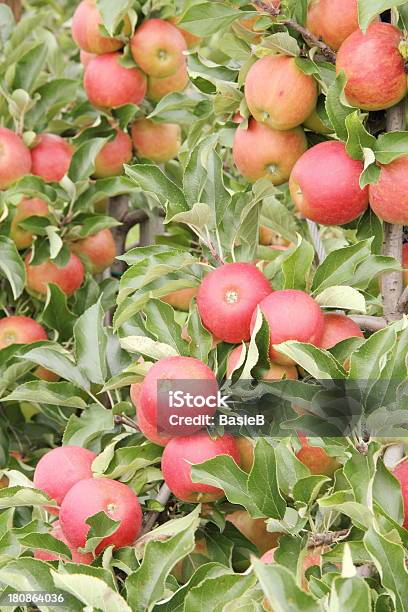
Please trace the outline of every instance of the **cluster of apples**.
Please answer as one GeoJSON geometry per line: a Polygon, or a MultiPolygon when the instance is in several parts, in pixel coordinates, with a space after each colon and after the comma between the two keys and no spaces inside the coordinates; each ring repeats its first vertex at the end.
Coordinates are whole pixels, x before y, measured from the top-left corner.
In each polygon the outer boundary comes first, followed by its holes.
{"type": "MultiPolygon", "coordinates": [[[[89,101],[97,108],[108,110],[128,104],[140,105],[146,96],[151,102],[157,102],[170,93],[184,91],[189,81],[185,53],[188,47],[188,43],[182,31],[169,21],[155,18],[145,20],[132,36],[130,20],[125,16],[122,35],[116,38],[104,36],[100,31],[102,18],[94,0],[82,0],[74,14],[72,24],[72,37],[81,50],[81,60],[84,66],[84,88],[89,101]],[[124,65],[121,50],[130,35],[130,52],[138,67],[128,67],[124,65]]],[[[157,163],[163,163],[177,156],[181,143],[181,130],[179,125],[171,123],[156,123],[141,116],[132,125],[130,130],[131,136],[122,130],[116,129],[116,137],[107,145],[109,149],[97,167],[101,177],[111,176],[114,168],[120,168],[132,158],[132,145],[139,157],[148,159],[157,163]]]]}
{"type": "MultiPolygon", "coordinates": [[[[343,225],[359,217],[369,205],[380,218],[390,223],[408,224],[408,156],[401,157],[387,165],[381,165],[379,182],[360,189],[359,178],[364,169],[363,162],[350,158],[343,143],[329,140],[313,146],[308,150],[304,127],[323,134],[331,133],[316,113],[318,86],[314,76],[301,71],[293,57],[282,55],[273,55],[257,60],[249,70],[245,83],[245,97],[251,116],[246,129],[237,128],[233,146],[234,161],[241,174],[251,182],[266,176],[275,186],[289,181],[291,196],[301,216],[325,225],[343,225]]],[[[408,91],[402,31],[392,25],[375,20],[363,34],[358,25],[357,0],[314,0],[308,5],[307,26],[311,32],[337,51],[336,73],[344,72],[346,78],[345,95],[350,105],[366,111],[375,111],[387,109],[402,100],[408,91]]],[[[278,8],[279,1],[272,4],[278,8]]]]}

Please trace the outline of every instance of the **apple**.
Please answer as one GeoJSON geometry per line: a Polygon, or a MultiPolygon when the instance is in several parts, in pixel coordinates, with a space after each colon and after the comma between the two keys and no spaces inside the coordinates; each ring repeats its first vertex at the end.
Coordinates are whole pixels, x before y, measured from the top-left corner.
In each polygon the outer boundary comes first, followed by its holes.
{"type": "Polygon", "coordinates": [[[142,512],[138,498],[130,487],[120,482],[106,478],[89,478],[77,482],[68,492],[62,502],[60,513],[60,523],[64,534],[70,544],[77,548],[85,546],[88,532],[90,527],[86,522],[88,518],[102,511],[111,519],[120,523],[113,534],[104,538],[97,547],[95,551],[97,555],[110,545],[119,548],[132,545],[140,532],[142,521],[142,512]]]}
{"type": "Polygon", "coordinates": [[[0,189],[6,189],[23,176],[30,173],[31,169],[31,157],[30,152],[20,137],[11,130],[4,127],[0,127],[0,189]]]}
{"type": "Polygon", "coordinates": [[[358,29],[348,36],[339,49],[336,60],[336,73],[344,71],[347,81],[345,89],[346,98],[351,105],[369,111],[386,109],[396,104],[403,99],[407,92],[407,78],[404,66],[404,60],[399,50],[399,45],[402,39],[402,32],[391,24],[380,22],[370,24],[365,33],[358,29]]]}
{"type": "Polygon", "coordinates": [[[314,77],[303,73],[296,64],[295,58],[282,55],[270,55],[256,61],[249,70],[245,82],[245,98],[250,112],[257,121],[262,122],[276,130],[289,130],[303,123],[316,107],[318,91],[314,77]]]}
{"type": "Polygon", "coordinates": [[[159,430],[160,435],[172,434],[185,435],[193,433],[203,428],[204,424],[170,424],[169,417],[174,414],[192,417],[203,415],[214,416],[217,406],[210,406],[206,404],[201,406],[188,406],[186,401],[182,406],[171,406],[169,391],[191,393],[194,397],[201,396],[206,399],[217,395],[218,387],[216,378],[212,370],[200,360],[191,357],[173,356],[160,359],[151,368],[143,380],[139,395],[132,384],[131,389],[131,398],[137,400],[135,403],[141,410],[145,419],[159,430]],[[165,387],[164,382],[160,386],[160,381],[175,381],[169,388],[165,387]]]}
{"type": "Polygon", "coordinates": [[[393,471],[394,476],[397,478],[400,483],[404,509],[404,519],[403,526],[408,530],[408,458],[405,458],[397,464],[393,471]]]}
{"type": "Polygon", "coordinates": [[[261,518],[253,519],[246,510],[238,510],[226,515],[226,520],[230,522],[250,541],[258,548],[260,554],[262,555],[268,550],[277,546],[279,538],[282,534],[276,533],[268,532],[266,526],[265,519],[261,518]]]}
{"type": "MultiPolygon", "coordinates": [[[[73,563],[77,563],[89,565],[93,560],[93,555],[90,553],[81,553],[74,547],[70,545],[63,532],[59,521],[55,521],[53,524],[49,534],[62,542],[68,546],[71,552],[72,560],[73,563]]],[[[55,561],[66,560],[61,556],[48,550],[36,549],[34,553],[34,558],[44,561],[55,561]]]]}
{"type": "Polygon", "coordinates": [[[252,183],[261,178],[267,178],[275,185],[283,184],[288,180],[293,167],[297,161],[307,150],[307,142],[304,130],[300,127],[285,131],[276,130],[251,118],[247,128],[238,128],[235,133],[233,144],[233,156],[234,162],[241,174],[252,183]]]}
{"type": "Polygon", "coordinates": [[[181,144],[181,129],[179,125],[170,123],[156,123],[149,119],[141,118],[135,121],[131,128],[131,134],[133,143],[137,156],[141,158],[146,158],[157,163],[164,163],[174,158],[178,155],[181,144]]]}
{"type": "Polygon", "coordinates": [[[53,134],[41,134],[37,136],[35,146],[31,149],[32,167],[32,174],[42,177],[47,182],[59,182],[68,171],[69,169],[74,149],[71,144],[61,137],[53,134]]]}
{"type": "Polygon", "coordinates": [[[174,309],[188,313],[191,302],[197,293],[197,286],[192,288],[181,289],[171,292],[166,295],[161,297],[160,299],[173,307],[174,309]]]}
{"type": "MultiPolygon", "coordinates": [[[[275,363],[271,363],[269,369],[264,371],[262,375],[262,380],[272,380],[290,379],[294,380],[298,378],[298,373],[295,366],[287,365],[280,365],[275,363]]],[[[227,378],[231,378],[233,372],[238,364],[240,356],[242,352],[242,345],[239,345],[230,353],[227,359],[227,378]]]]}
{"type": "Polygon", "coordinates": [[[161,467],[166,484],[175,496],[183,501],[196,503],[214,501],[224,497],[224,492],[220,489],[211,485],[194,483],[191,478],[191,465],[198,464],[221,455],[229,455],[239,466],[240,460],[240,454],[233,436],[226,434],[215,439],[209,436],[208,432],[199,432],[190,436],[172,438],[165,447],[162,457],[161,467]]]}
{"type": "Polygon", "coordinates": [[[146,418],[140,406],[140,401],[139,401],[142,385],[142,383],[135,383],[131,385],[130,394],[131,400],[136,410],[136,416],[137,424],[142,434],[150,441],[160,446],[165,446],[171,438],[168,436],[158,433],[156,425],[150,423],[146,418]]]}
{"type": "Polygon", "coordinates": [[[89,61],[84,72],[84,86],[86,94],[90,102],[95,106],[105,108],[115,108],[127,104],[132,104],[139,105],[145,97],[147,86],[147,80],[145,75],[137,68],[127,68],[120,63],[121,53],[109,53],[107,54],[99,55],[89,61]]]}
{"type": "Polygon", "coordinates": [[[147,75],[160,78],[173,75],[185,61],[184,53],[187,49],[187,45],[183,36],[177,27],[168,22],[161,19],[154,18],[146,20],[137,29],[130,42],[130,47],[134,60],[147,75]]]}
{"type": "Polygon", "coordinates": [[[0,320],[0,350],[12,344],[28,344],[39,341],[48,339],[45,330],[38,322],[31,318],[26,316],[8,316],[0,320]]]}
{"type": "Polygon", "coordinates": [[[299,439],[302,446],[300,450],[296,453],[296,457],[307,467],[308,467],[312,475],[325,475],[331,477],[339,466],[338,460],[328,455],[325,449],[321,447],[311,445],[306,436],[299,434],[299,439]]]}
{"type": "Polygon", "coordinates": [[[312,0],[308,5],[306,27],[318,38],[322,40],[334,50],[338,50],[340,46],[347,37],[359,28],[357,0],[312,0]]]}
{"type": "Polygon", "coordinates": [[[186,43],[188,50],[198,45],[203,39],[199,36],[195,35],[188,31],[178,26],[180,20],[180,16],[172,16],[167,20],[172,24],[176,26],[179,31],[182,35],[186,43]]]}
{"type": "Polygon", "coordinates": [[[351,319],[344,314],[326,313],[324,316],[324,326],[323,335],[319,342],[319,347],[325,349],[329,349],[333,347],[338,343],[344,340],[354,337],[359,337],[364,338],[364,335],[359,326],[351,319]]]}
{"type": "MultiPolygon", "coordinates": [[[[273,348],[273,344],[279,344],[291,340],[313,344],[318,346],[323,334],[324,326],[324,317],[320,307],[313,298],[303,291],[289,289],[276,291],[272,293],[260,302],[259,306],[270,327],[270,347],[269,352],[271,360],[281,365],[292,365],[293,361],[273,348]]],[[[256,311],[254,312],[252,326],[255,322],[256,311]]]]}
{"type": "Polygon", "coordinates": [[[403,156],[386,165],[380,165],[380,176],[378,182],[369,185],[369,198],[371,207],[377,216],[389,223],[403,225],[408,224],[408,180],[407,176],[408,166],[408,156],[403,156]]]}
{"type": "Polygon", "coordinates": [[[184,91],[190,81],[186,64],[182,64],[174,74],[167,77],[160,78],[152,77],[148,77],[147,92],[147,98],[154,102],[158,102],[165,96],[170,93],[184,91]]]}
{"type": "Polygon", "coordinates": [[[89,53],[85,51],[81,50],[80,53],[80,61],[84,68],[85,68],[92,59],[96,57],[96,54],[92,53],[89,53]]]}
{"type": "MultiPolygon", "coordinates": [[[[84,479],[92,478],[92,462],[97,457],[95,453],[87,449],[75,445],[67,446],[69,445],[55,448],[43,455],[37,464],[34,474],[33,481],[35,487],[43,491],[60,506],[66,495],[75,484],[84,479]]],[[[50,506],[49,511],[58,514],[58,509],[50,506]]]]}
{"type": "MultiPolygon", "coordinates": [[[[100,31],[99,26],[103,25],[103,20],[94,0],[82,0],[75,10],[72,20],[72,38],[79,47],[86,52],[96,54],[109,53],[121,49],[124,45],[124,41],[113,37],[103,36],[100,31]]],[[[131,31],[130,21],[126,15],[124,22],[124,34],[129,35],[131,31]]]]}
{"type": "Polygon", "coordinates": [[[240,454],[240,466],[242,470],[249,473],[251,471],[254,459],[254,441],[244,436],[236,436],[235,441],[237,446],[240,454]]]}
{"type": "Polygon", "coordinates": [[[48,382],[56,382],[61,378],[57,374],[47,369],[42,366],[39,366],[34,370],[33,375],[36,377],[42,380],[44,380],[48,382]]]}
{"type": "Polygon", "coordinates": [[[402,265],[405,270],[403,274],[404,285],[408,285],[408,243],[407,243],[403,245],[402,265]]]}
{"type": "Polygon", "coordinates": [[[29,231],[19,227],[20,222],[32,216],[47,216],[49,212],[48,204],[39,198],[24,198],[17,204],[15,213],[10,225],[10,237],[14,242],[18,249],[25,249],[32,245],[33,239],[33,234],[29,231]]]}
{"type": "Polygon", "coordinates": [[[359,178],[364,168],[362,162],[351,158],[347,153],[344,143],[336,141],[327,141],[318,144],[309,149],[296,163],[291,173],[289,184],[291,196],[299,212],[308,219],[326,225],[340,225],[348,223],[360,216],[366,209],[368,205],[368,187],[361,189],[359,183],[359,178]]]}
{"type": "Polygon", "coordinates": [[[132,142],[130,136],[121,130],[117,128],[115,137],[104,145],[98,154],[95,159],[95,165],[94,176],[97,178],[105,178],[120,175],[123,173],[123,165],[131,161],[132,157],[132,142]]]}
{"type": "Polygon", "coordinates": [[[78,241],[74,242],[71,246],[71,250],[88,264],[91,270],[92,274],[99,274],[112,265],[116,256],[116,245],[112,233],[110,229],[103,229],[98,232],[78,241]]]}
{"type": "Polygon", "coordinates": [[[255,265],[246,263],[229,263],[214,269],[205,276],[198,290],[197,301],[198,310],[202,321],[205,327],[218,338],[226,342],[235,343],[249,340],[251,335],[250,328],[252,314],[259,303],[272,292],[272,288],[268,280],[255,265]]]}
{"type": "Polygon", "coordinates": [[[201,537],[196,539],[194,548],[192,552],[178,562],[173,568],[170,575],[174,576],[179,584],[184,584],[188,582],[198,566],[211,561],[205,537],[201,537]]]}
{"type": "Polygon", "coordinates": [[[58,285],[61,290],[68,296],[72,295],[81,285],[84,279],[85,273],[84,266],[78,257],[72,252],[68,263],[63,267],[59,267],[49,259],[37,265],[30,264],[31,253],[28,253],[25,259],[25,263],[27,280],[27,289],[38,296],[45,296],[47,293],[47,285],[50,283],[58,285]]]}

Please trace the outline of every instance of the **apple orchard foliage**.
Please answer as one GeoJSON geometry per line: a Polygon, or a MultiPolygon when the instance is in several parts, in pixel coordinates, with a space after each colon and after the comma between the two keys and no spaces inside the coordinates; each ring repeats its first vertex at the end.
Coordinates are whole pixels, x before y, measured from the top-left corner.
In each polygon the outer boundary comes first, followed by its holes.
{"type": "MultiPolygon", "coordinates": [[[[387,132],[385,109],[402,100],[405,112],[407,87],[403,58],[408,27],[408,3],[401,0],[320,1],[282,0],[262,3],[263,12],[244,0],[100,0],[82,3],[81,12],[92,15],[92,33],[74,23],[71,35],[72,2],[32,0],[17,24],[8,6],[0,4],[2,139],[5,128],[21,137],[9,145],[12,154],[1,168],[0,301],[4,316],[32,317],[46,330],[47,341],[34,323],[9,328],[4,317],[0,323],[4,345],[0,352],[0,587],[7,591],[62,591],[66,602],[57,609],[75,610],[236,611],[408,610],[407,533],[400,486],[384,457],[404,457],[408,330],[405,315],[385,322],[381,276],[402,270],[400,260],[383,254],[384,220],[408,225],[407,188],[408,131],[387,132]],[[283,418],[282,428],[252,442],[244,437],[210,439],[203,431],[187,444],[176,437],[164,447],[155,444],[154,405],[146,413],[146,379],[153,386],[166,358],[183,358],[180,379],[200,360],[200,377],[216,377],[225,392],[249,404],[266,395],[283,418]],[[356,431],[308,440],[301,434],[319,414],[319,398],[330,392],[330,381],[364,385],[359,397],[367,413],[356,431]],[[232,261],[243,265],[236,275],[261,311],[230,316],[209,273],[232,261]],[[150,246],[133,247],[138,235],[132,229],[124,253],[116,253],[126,267],[122,276],[111,269],[123,217],[121,196],[127,196],[127,219],[142,211],[164,229],[150,246]],[[173,26],[173,55],[158,68],[150,63],[149,44],[157,38],[164,44],[169,25],[152,27],[151,18],[179,24],[186,38],[173,26]],[[367,35],[387,29],[383,51],[368,59],[353,44],[380,14],[389,25],[374,23],[367,35]],[[361,332],[348,318],[346,331],[332,311],[376,317],[378,331],[361,332]],[[317,222],[327,258],[319,261],[310,227],[299,211],[317,222]],[[61,456],[72,446],[82,447],[80,465],[68,474],[61,456]],[[192,473],[202,504],[189,486],[173,486],[196,456],[192,473]],[[372,91],[357,91],[353,78],[374,78],[377,106],[372,91]],[[291,336],[286,330],[308,314],[311,327],[291,336]],[[350,55],[340,49],[337,73],[332,54],[351,33],[350,55]],[[254,261],[263,275],[246,277],[247,264],[254,261]],[[382,187],[392,189],[392,206],[384,205],[382,187]],[[164,495],[162,466],[169,486],[179,497],[164,495]],[[108,491],[115,498],[116,510],[106,514],[108,491]],[[269,93],[284,91],[283,102],[269,93]],[[21,199],[31,201],[23,215],[21,199]]],[[[395,472],[407,487],[408,467],[402,461],[395,472]]]]}

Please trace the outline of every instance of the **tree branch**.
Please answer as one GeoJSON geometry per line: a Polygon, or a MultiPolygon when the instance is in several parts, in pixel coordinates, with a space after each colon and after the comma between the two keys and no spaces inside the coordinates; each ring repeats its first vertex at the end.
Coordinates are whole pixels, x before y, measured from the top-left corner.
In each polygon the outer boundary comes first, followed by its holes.
{"type": "MultiPolygon", "coordinates": [[[[142,536],[151,531],[157,519],[161,512],[159,511],[151,511],[147,516],[140,534],[142,536]]],[[[156,498],[156,501],[165,506],[170,498],[171,492],[165,482],[160,489],[156,498]]]]}
{"type": "Polygon", "coordinates": [[[374,332],[383,329],[387,326],[387,320],[383,317],[379,317],[364,315],[349,316],[353,321],[363,329],[374,332]]]}

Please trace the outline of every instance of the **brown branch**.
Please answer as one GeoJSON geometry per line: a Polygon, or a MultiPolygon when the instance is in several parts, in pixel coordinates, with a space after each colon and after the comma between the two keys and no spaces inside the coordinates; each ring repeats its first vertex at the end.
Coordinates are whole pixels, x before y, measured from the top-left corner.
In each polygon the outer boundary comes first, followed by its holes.
{"type": "MultiPolygon", "coordinates": [[[[278,23],[294,30],[301,35],[305,42],[311,47],[317,47],[321,52],[325,59],[334,64],[336,60],[336,53],[325,43],[306,28],[293,19],[283,19],[278,23]]],[[[260,0],[254,0],[251,4],[273,17],[278,17],[280,14],[280,10],[260,0]]]]}
{"type": "Polygon", "coordinates": [[[319,546],[326,545],[330,545],[337,541],[346,537],[349,533],[351,529],[344,529],[332,532],[318,533],[312,534],[309,539],[307,547],[312,548],[319,546]]]}
{"type": "Polygon", "coordinates": [[[408,309],[408,285],[404,290],[398,302],[398,311],[402,314],[406,313],[408,309]]]}
{"type": "Polygon", "coordinates": [[[114,416],[114,420],[115,424],[122,424],[134,429],[137,431],[141,431],[140,430],[135,421],[134,421],[122,413],[121,415],[116,415],[114,416]]]}
{"type": "Polygon", "coordinates": [[[387,326],[387,320],[383,317],[379,317],[364,315],[357,315],[349,317],[363,329],[374,332],[383,329],[387,326]]]}
{"type": "MultiPolygon", "coordinates": [[[[140,537],[151,531],[158,517],[162,513],[156,510],[150,512],[145,519],[140,535],[140,537]]],[[[171,492],[165,482],[160,489],[156,498],[156,501],[165,506],[170,498],[171,492]]]]}

